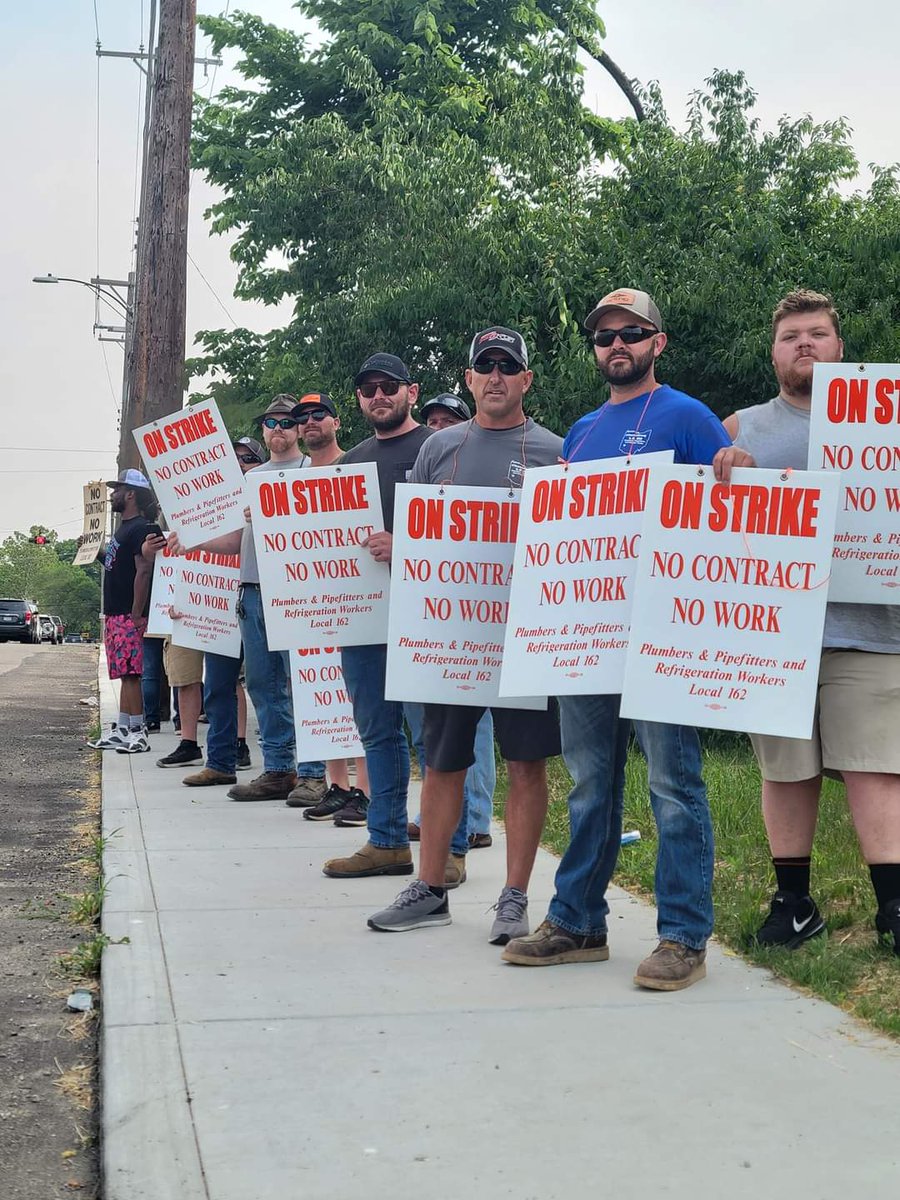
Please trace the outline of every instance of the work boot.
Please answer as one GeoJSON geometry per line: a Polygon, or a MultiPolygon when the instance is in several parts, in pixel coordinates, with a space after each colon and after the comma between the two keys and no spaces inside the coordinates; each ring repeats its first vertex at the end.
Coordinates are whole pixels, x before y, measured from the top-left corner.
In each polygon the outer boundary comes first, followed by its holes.
{"type": "Polygon", "coordinates": [[[502,956],[505,961],[518,965],[531,966],[545,966],[584,962],[607,961],[609,956],[606,933],[585,935],[572,933],[557,926],[545,919],[538,928],[529,935],[512,939],[507,944],[502,956]]]}
{"type": "Polygon", "coordinates": [[[634,977],[634,984],[651,990],[672,991],[685,989],[706,976],[706,949],[698,950],[683,944],[662,938],[655,950],[640,964],[634,977]]]}
{"type": "Polygon", "coordinates": [[[895,954],[900,956],[900,899],[894,899],[881,906],[876,915],[876,929],[880,938],[892,937],[894,942],[893,949],[895,954]]]}
{"type": "Polygon", "coordinates": [[[445,869],[444,886],[448,891],[456,888],[466,881],[466,855],[456,855],[451,853],[448,857],[445,869]]]}
{"type": "Polygon", "coordinates": [[[311,807],[317,805],[326,795],[328,788],[325,777],[298,777],[296,785],[291,791],[286,800],[286,805],[290,807],[311,807]]]}
{"type": "Polygon", "coordinates": [[[409,846],[390,848],[377,847],[368,841],[362,848],[349,857],[330,859],[323,865],[323,873],[327,876],[335,878],[353,878],[386,875],[407,875],[413,872],[413,861],[409,846]]]}
{"type": "Polygon", "coordinates": [[[288,771],[266,771],[247,784],[233,786],[227,794],[230,799],[237,801],[285,800],[298,781],[294,770],[288,771]]]}
{"type": "Polygon", "coordinates": [[[185,776],[182,780],[183,784],[190,787],[198,787],[236,784],[236,775],[223,772],[205,766],[201,771],[195,774],[185,776]]]}

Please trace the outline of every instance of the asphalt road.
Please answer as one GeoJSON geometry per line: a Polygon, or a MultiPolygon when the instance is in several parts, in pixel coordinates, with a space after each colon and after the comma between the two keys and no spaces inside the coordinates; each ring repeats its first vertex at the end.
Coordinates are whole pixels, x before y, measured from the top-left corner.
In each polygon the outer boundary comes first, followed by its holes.
{"type": "Polygon", "coordinates": [[[67,895],[86,890],[86,878],[77,864],[84,851],[77,841],[75,827],[99,818],[87,815],[88,800],[75,792],[96,789],[95,753],[85,747],[85,736],[97,713],[77,701],[96,692],[97,647],[78,645],[36,646],[0,643],[0,1133],[0,1175],[3,1196],[11,1200],[98,1195],[94,1112],[78,1107],[78,1097],[59,1083],[78,1083],[83,1076],[71,1069],[94,1060],[97,1022],[67,1012],[65,999],[73,984],[58,968],[58,954],[70,950],[90,933],[69,923],[67,895]]]}

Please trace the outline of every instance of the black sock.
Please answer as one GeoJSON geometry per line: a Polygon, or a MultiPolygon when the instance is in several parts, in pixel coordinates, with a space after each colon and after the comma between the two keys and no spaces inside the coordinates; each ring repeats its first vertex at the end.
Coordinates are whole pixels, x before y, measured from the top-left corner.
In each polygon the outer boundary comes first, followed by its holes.
{"type": "Polygon", "coordinates": [[[880,908],[892,901],[900,898],[900,863],[880,863],[869,866],[869,871],[879,907],[880,908]]]}
{"type": "Polygon", "coordinates": [[[444,899],[446,895],[446,887],[437,887],[429,885],[429,889],[433,895],[440,899],[444,899]]]}
{"type": "Polygon", "coordinates": [[[785,857],[773,858],[773,864],[776,876],[778,890],[789,892],[801,898],[809,895],[810,885],[810,874],[811,860],[809,855],[804,857],[785,857]]]}

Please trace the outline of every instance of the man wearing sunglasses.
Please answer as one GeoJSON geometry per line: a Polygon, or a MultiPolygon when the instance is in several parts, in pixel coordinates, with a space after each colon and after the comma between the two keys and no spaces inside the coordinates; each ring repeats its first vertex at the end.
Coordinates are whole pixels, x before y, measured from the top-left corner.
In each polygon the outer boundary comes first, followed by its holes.
{"type": "MultiPolygon", "coordinates": [[[[545,920],[533,934],[509,942],[503,955],[506,961],[526,967],[608,959],[606,893],[620,847],[626,754],[633,722],[619,718],[619,695],[560,697],[563,756],[575,783],[568,799],[571,839],[556,874],[556,891],[545,920]]],[[[668,342],[658,307],[646,292],[623,287],[603,297],[584,321],[592,338],[597,366],[610,391],[608,403],[577,421],[564,440],[563,459],[583,461],[673,449],[675,463],[708,464],[731,440],[717,417],[699,401],[655,380],[655,364],[668,342]]],[[[682,726],[634,720],[635,735],[648,761],[649,787],[659,840],[656,874],[659,945],[638,968],[634,983],[653,990],[678,991],[705,977],[705,946],[712,929],[713,836],[696,729],[682,726]]]]}
{"type": "Polygon", "coordinates": [[[326,393],[309,393],[301,397],[291,414],[298,424],[300,438],[310,457],[310,466],[321,467],[336,464],[342,460],[343,454],[337,442],[337,435],[341,425],[334,403],[326,393]]]}
{"type": "MultiPolygon", "coordinates": [[[[471,342],[466,382],[477,406],[474,420],[436,432],[422,448],[411,477],[415,483],[521,488],[526,467],[555,465],[563,445],[560,438],[525,415],[524,400],[533,380],[524,339],[516,330],[494,326],[477,333],[471,342]]],[[[450,923],[445,866],[464,813],[465,777],[474,760],[475,733],[486,709],[468,705],[426,704],[424,708],[425,776],[422,794],[420,876],[387,908],[373,915],[367,924],[376,931],[397,932],[450,923]]],[[[499,898],[489,940],[498,945],[528,932],[527,889],[547,809],[546,759],[561,752],[556,702],[551,699],[545,711],[495,707],[492,711],[495,734],[507,766],[508,792],[506,809],[507,877],[499,898]]]]}

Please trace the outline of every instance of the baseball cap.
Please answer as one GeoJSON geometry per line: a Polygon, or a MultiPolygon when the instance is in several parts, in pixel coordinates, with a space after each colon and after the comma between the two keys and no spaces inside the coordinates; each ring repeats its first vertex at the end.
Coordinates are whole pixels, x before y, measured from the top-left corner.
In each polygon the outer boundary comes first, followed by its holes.
{"type": "Polygon", "coordinates": [[[120,472],[118,478],[113,481],[107,481],[106,486],[112,488],[123,484],[130,488],[138,488],[146,490],[151,490],[150,482],[142,472],[133,468],[129,468],[120,472]]]}
{"type": "Polygon", "coordinates": [[[265,459],[265,452],[263,447],[259,441],[249,436],[246,436],[233,440],[232,445],[236,448],[240,446],[246,448],[262,463],[265,459]]]}
{"type": "Polygon", "coordinates": [[[294,418],[306,409],[324,409],[334,417],[338,417],[334,403],[326,393],[309,393],[300,397],[295,407],[292,411],[294,418]]]}
{"type": "Polygon", "coordinates": [[[261,423],[264,418],[268,416],[291,416],[293,411],[297,404],[297,400],[295,396],[285,393],[274,397],[263,414],[254,418],[255,423],[261,423]]]}
{"type": "Polygon", "coordinates": [[[364,361],[353,381],[356,386],[366,374],[377,372],[405,383],[410,383],[411,379],[408,369],[401,359],[388,353],[379,352],[372,355],[364,361]]]}
{"type": "Polygon", "coordinates": [[[662,318],[659,309],[653,299],[647,292],[633,289],[617,289],[604,296],[590,312],[584,322],[584,327],[593,333],[600,318],[611,310],[623,310],[653,324],[659,332],[663,330],[662,318]]]}
{"type": "Polygon", "coordinates": [[[528,352],[523,337],[519,332],[505,327],[493,326],[475,334],[469,349],[469,363],[471,367],[481,355],[488,350],[498,349],[503,351],[527,369],[528,363],[528,352]]]}
{"type": "Polygon", "coordinates": [[[428,400],[420,409],[420,414],[424,419],[430,410],[440,407],[445,408],[463,420],[471,420],[471,413],[467,404],[460,398],[454,394],[442,393],[428,400]]]}

